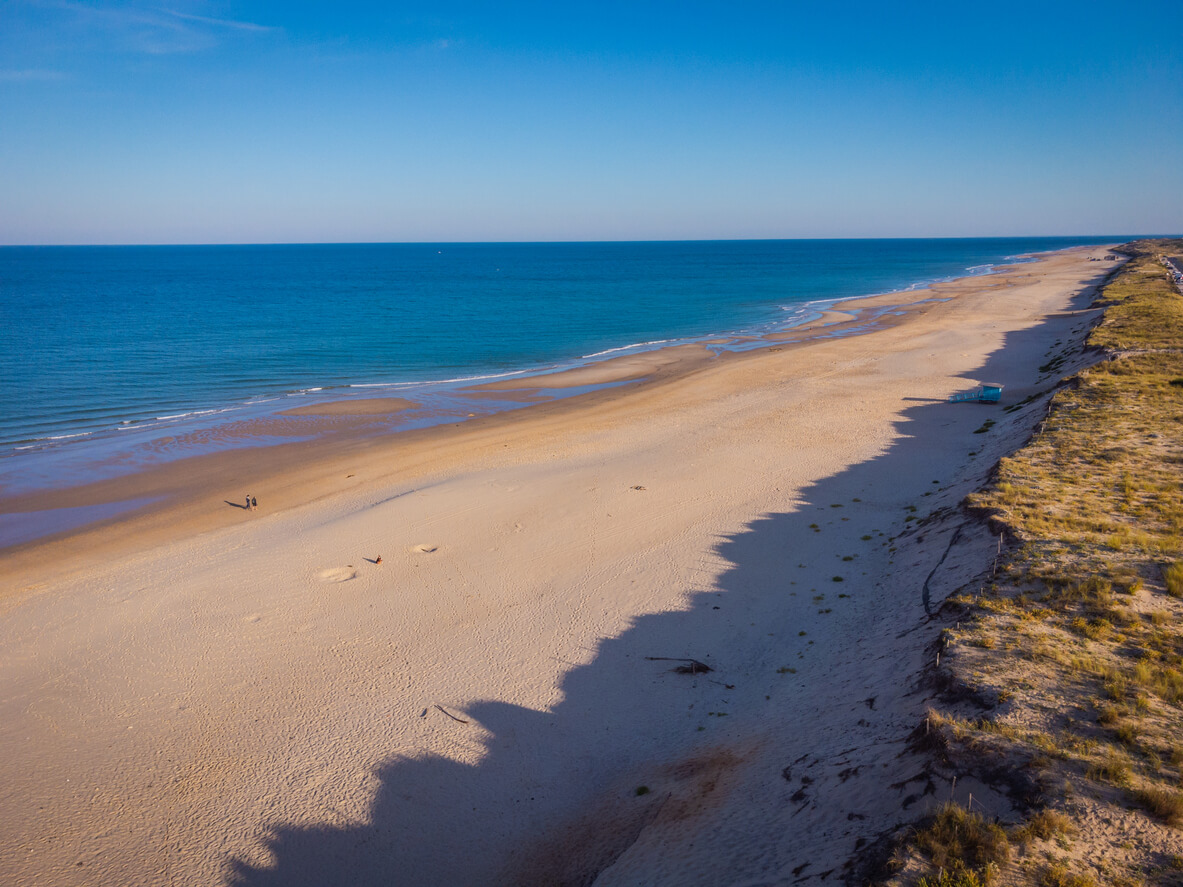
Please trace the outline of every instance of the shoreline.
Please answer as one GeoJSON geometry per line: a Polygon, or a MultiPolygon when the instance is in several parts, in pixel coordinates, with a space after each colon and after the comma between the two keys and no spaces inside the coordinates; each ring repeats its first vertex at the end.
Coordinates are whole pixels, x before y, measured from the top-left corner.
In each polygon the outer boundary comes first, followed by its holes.
{"type": "MultiPolygon", "coordinates": [[[[961,274],[911,282],[898,289],[807,301],[793,307],[794,318],[776,320],[774,312],[751,327],[616,346],[607,350],[516,369],[493,369],[455,378],[356,383],[323,387],[304,387],[252,396],[248,400],[215,404],[159,406],[166,415],[124,421],[120,427],[68,433],[19,442],[0,461],[7,482],[0,493],[0,508],[14,496],[88,484],[162,464],[236,448],[269,446],[338,433],[384,435],[448,422],[453,418],[517,409],[521,398],[507,398],[497,404],[489,392],[498,390],[498,383],[547,377],[567,371],[585,370],[592,375],[599,364],[625,358],[639,358],[671,348],[706,347],[716,353],[750,350],[780,339],[798,340],[800,329],[812,330],[851,319],[835,306],[909,304],[911,294],[951,281],[994,274],[1014,261],[1033,261],[1040,253],[1020,253],[966,268],[961,274]],[[416,400],[395,414],[363,405],[371,399],[416,400]],[[333,410],[337,422],[313,409],[327,398],[341,405],[333,410]],[[343,420],[347,415],[358,419],[351,425],[343,420]],[[299,420],[314,417],[320,422],[299,420]]],[[[539,395],[539,399],[552,399],[572,394],[558,389],[539,395]]],[[[0,547],[10,544],[0,520],[0,547]]],[[[1069,248],[1106,248],[1104,244],[1069,248]]]]}
{"type": "Polygon", "coordinates": [[[820,882],[891,824],[915,792],[906,741],[926,700],[913,683],[941,626],[928,621],[919,589],[930,585],[934,605],[989,563],[996,540],[974,538],[945,561],[950,532],[930,517],[954,509],[1030,431],[1035,413],[945,402],[984,376],[1005,383],[1003,407],[1045,390],[1047,352],[1078,341],[1094,314],[1085,308],[1105,274],[1078,249],[999,275],[934,286],[935,296],[865,335],[808,340],[662,370],[650,381],[381,444],[366,440],[308,462],[299,446],[269,454],[276,480],[253,513],[221,502],[242,497],[241,464],[211,463],[190,504],[5,555],[4,576],[20,590],[0,604],[0,786],[0,875],[40,883],[385,884],[393,867],[414,883],[688,883],[733,879],[820,882]],[[677,673],[666,657],[707,663],[711,673],[677,673]]]}
{"type": "MultiPolygon", "coordinates": [[[[160,522],[169,522],[182,535],[214,529],[224,524],[220,512],[201,507],[211,485],[223,493],[222,507],[235,505],[241,496],[232,495],[238,487],[266,490],[264,502],[268,513],[301,504],[301,494],[314,484],[318,490],[339,465],[369,450],[432,447],[464,450],[517,423],[546,422],[587,409],[602,408],[617,398],[646,395],[646,389],[688,377],[718,362],[759,359],[760,354],[831,338],[863,335],[898,323],[925,301],[925,289],[907,291],[918,297],[910,303],[897,304],[895,292],[840,302],[845,311],[830,312],[832,320],[769,335],[767,342],[736,351],[714,352],[693,344],[677,344],[631,355],[604,359],[588,365],[475,385],[465,390],[474,400],[487,398],[527,409],[515,408],[384,434],[359,425],[340,436],[318,435],[313,440],[236,448],[182,459],[89,483],[0,497],[4,517],[63,511],[99,516],[80,525],[0,547],[0,579],[14,579],[19,585],[21,568],[47,560],[61,573],[77,557],[76,550],[113,545],[130,552],[139,547],[134,541],[160,522]],[[594,390],[550,399],[542,393],[582,387],[594,390]],[[863,326],[862,310],[879,314],[863,326]]],[[[330,401],[323,412],[307,411],[315,422],[327,414],[335,419],[367,418],[367,411],[351,409],[352,401],[330,401]]],[[[947,283],[990,276],[976,275],[947,283]]]]}
{"type": "MultiPolygon", "coordinates": [[[[987,270],[897,290],[823,302],[815,317],[758,335],[727,334],[626,346],[541,368],[468,379],[376,386],[386,391],[408,392],[409,396],[331,398],[332,390],[314,389],[323,398],[222,425],[211,424],[177,437],[164,428],[138,464],[100,479],[0,493],[0,559],[46,543],[64,542],[92,530],[138,518],[150,518],[184,506],[201,493],[184,478],[208,472],[212,480],[268,485],[272,453],[300,450],[300,459],[327,459],[367,446],[366,441],[412,435],[416,438],[469,422],[498,422],[524,408],[540,409],[570,398],[581,404],[604,389],[633,388],[692,372],[712,361],[832,337],[857,336],[898,321],[903,314],[917,310],[940,287],[1006,274],[1056,252],[1013,256],[1019,263],[990,265],[987,270]],[[180,444],[197,447],[197,455],[170,457],[153,464],[153,449],[180,444]],[[432,405],[419,395],[434,387],[453,401],[432,405]]],[[[1106,251],[1110,244],[1073,247],[1068,250],[1106,251]]]]}

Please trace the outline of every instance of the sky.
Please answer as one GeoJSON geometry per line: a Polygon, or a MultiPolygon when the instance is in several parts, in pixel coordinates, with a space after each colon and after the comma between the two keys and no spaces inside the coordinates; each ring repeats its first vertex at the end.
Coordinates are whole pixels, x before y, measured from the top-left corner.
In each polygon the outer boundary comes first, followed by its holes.
{"type": "Polygon", "coordinates": [[[1100,2],[794,2],[475,2],[387,3],[0,0],[0,244],[526,241],[1183,233],[1183,20],[1176,0],[1151,0],[1128,8],[1100,2]]]}

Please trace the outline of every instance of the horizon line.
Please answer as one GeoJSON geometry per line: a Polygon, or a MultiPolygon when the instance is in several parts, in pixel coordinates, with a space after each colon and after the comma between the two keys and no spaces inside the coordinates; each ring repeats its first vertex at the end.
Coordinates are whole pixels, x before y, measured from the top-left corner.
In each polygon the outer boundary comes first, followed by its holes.
{"type": "Polygon", "coordinates": [[[1112,239],[1123,242],[1144,239],[1166,238],[1183,238],[1183,233],[1103,234],[1081,234],[916,235],[910,236],[861,236],[839,237],[826,236],[784,237],[598,239],[558,240],[461,240],[351,241],[347,240],[267,241],[207,241],[144,243],[130,242],[92,243],[0,243],[0,249],[19,248],[137,248],[300,246],[325,246],[496,245],[639,244],[652,243],[713,243],[726,242],[743,243],[805,241],[876,241],[1045,239],[1112,239]]]}

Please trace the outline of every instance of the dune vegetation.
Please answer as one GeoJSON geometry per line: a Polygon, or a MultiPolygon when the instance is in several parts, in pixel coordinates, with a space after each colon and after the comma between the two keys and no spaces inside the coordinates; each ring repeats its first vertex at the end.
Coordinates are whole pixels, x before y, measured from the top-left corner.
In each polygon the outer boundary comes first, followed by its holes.
{"type": "Polygon", "coordinates": [[[891,882],[946,887],[988,884],[1083,885],[1183,884],[1183,299],[1162,258],[1183,253],[1183,241],[1137,241],[1120,250],[1131,257],[1102,289],[1094,307],[1103,309],[1084,346],[1097,360],[1086,370],[1057,380],[1055,371],[1075,354],[1050,355],[1044,368],[1055,387],[1046,418],[1026,446],[1000,462],[992,484],[966,500],[965,507],[1003,537],[1002,556],[988,575],[945,602],[943,613],[949,620],[934,678],[943,689],[917,736],[942,771],[982,786],[972,807],[949,803],[902,833],[888,867],[891,882]]]}

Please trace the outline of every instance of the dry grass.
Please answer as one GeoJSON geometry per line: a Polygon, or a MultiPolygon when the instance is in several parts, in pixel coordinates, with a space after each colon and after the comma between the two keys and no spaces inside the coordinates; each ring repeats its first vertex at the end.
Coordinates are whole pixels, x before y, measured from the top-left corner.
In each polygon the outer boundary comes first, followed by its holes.
{"type": "Polygon", "coordinates": [[[987,887],[991,882],[991,876],[983,876],[971,871],[962,869],[957,871],[943,870],[933,877],[923,877],[917,882],[917,887],[987,887]]]}
{"type": "MultiPolygon", "coordinates": [[[[1108,351],[1108,357],[1058,388],[1041,429],[1026,447],[1001,461],[994,485],[970,497],[968,504],[1016,541],[988,589],[956,600],[973,613],[946,642],[951,649],[947,664],[957,682],[980,692],[1007,688],[1011,703],[984,716],[957,717],[953,712],[930,713],[930,722],[943,738],[945,754],[971,768],[986,755],[1014,772],[1036,771],[1046,801],[1066,812],[1038,812],[1010,830],[1023,855],[1051,842],[1064,845],[1079,829],[1070,817],[1070,796],[1083,795],[1092,805],[1113,806],[1112,822],[1140,808],[1165,830],[1183,825],[1183,687],[1183,386],[1172,381],[1183,377],[1183,301],[1156,257],[1157,242],[1127,246],[1132,258],[1100,293],[1105,316],[1089,335],[1086,345],[1108,351]]],[[[1006,871],[1006,883],[1083,887],[1097,882],[1056,862],[1008,866],[1001,855],[990,864],[1006,871]]],[[[954,846],[953,841],[928,839],[933,864],[989,878],[985,863],[937,863],[936,848],[954,846]]],[[[917,835],[953,833],[957,815],[945,808],[944,819],[917,835]]],[[[1045,372],[1055,372],[1065,361],[1049,360],[1045,372]]],[[[1144,848],[1143,865],[1152,867],[1154,853],[1144,848]]]]}
{"type": "Polygon", "coordinates": [[[1024,842],[1034,839],[1047,841],[1059,836],[1070,836],[1076,834],[1078,830],[1074,822],[1067,816],[1056,811],[1044,809],[1034,814],[1021,826],[1016,829],[1012,836],[1016,841],[1024,842]]]}
{"type": "Polygon", "coordinates": [[[1178,561],[1167,566],[1163,570],[1164,582],[1167,593],[1174,597],[1178,598],[1183,597],[1183,563],[1178,561]]]}
{"type": "Polygon", "coordinates": [[[1066,866],[1061,863],[1053,863],[1044,870],[1039,882],[1040,887],[1095,887],[1096,883],[1091,877],[1070,873],[1066,866]]]}
{"type": "Polygon", "coordinates": [[[963,872],[988,881],[994,868],[1009,861],[1011,854],[1010,843],[1004,830],[997,824],[986,821],[984,817],[954,803],[948,803],[941,808],[926,825],[916,832],[915,844],[935,866],[953,873],[963,872]]]}
{"type": "Polygon", "coordinates": [[[1106,757],[1090,765],[1086,771],[1086,776],[1091,779],[1106,782],[1120,786],[1129,786],[1132,781],[1132,772],[1129,759],[1112,749],[1106,757]]]}
{"type": "Polygon", "coordinates": [[[1138,801],[1156,817],[1169,825],[1176,827],[1183,825],[1183,795],[1178,792],[1156,786],[1139,790],[1134,794],[1138,801]]]}

